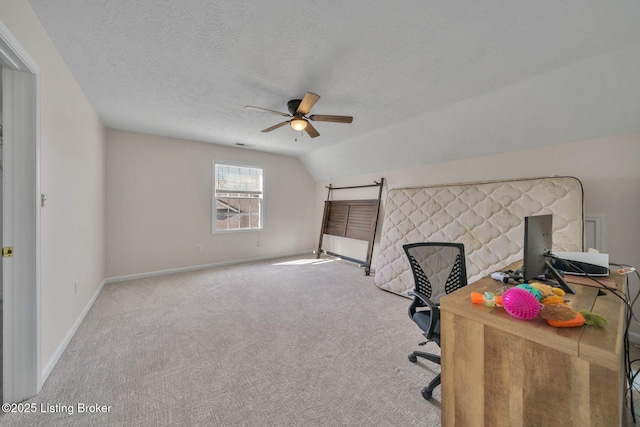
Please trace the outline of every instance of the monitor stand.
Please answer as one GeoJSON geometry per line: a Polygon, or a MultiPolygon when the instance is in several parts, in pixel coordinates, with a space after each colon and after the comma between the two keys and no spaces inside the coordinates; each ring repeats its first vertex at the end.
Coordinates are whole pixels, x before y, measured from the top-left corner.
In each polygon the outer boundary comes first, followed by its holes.
{"type": "Polygon", "coordinates": [[[551,264],[548,260],[545,260],[545,266],[562,289],[567,293],[576,294],[575,290],[566,282],[562,276],[551,264]]]}

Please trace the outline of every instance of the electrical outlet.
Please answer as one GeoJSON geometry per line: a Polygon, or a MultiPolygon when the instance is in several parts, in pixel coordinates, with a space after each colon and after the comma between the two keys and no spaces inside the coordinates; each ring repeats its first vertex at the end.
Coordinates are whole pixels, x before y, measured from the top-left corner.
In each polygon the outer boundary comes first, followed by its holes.
{"type": "Polygon", "coordinates": [[[76,282],[78,281],[74,282],[74,294],[76,294],[77,296],[78,290],[78,282],[76,282]]]}
{"type": "Polygon", "coordinates": [[[202,252],[203,250],[203,246],[200,244],[198,244],[196,250],[197,248],[197,252],[202,252]]]}

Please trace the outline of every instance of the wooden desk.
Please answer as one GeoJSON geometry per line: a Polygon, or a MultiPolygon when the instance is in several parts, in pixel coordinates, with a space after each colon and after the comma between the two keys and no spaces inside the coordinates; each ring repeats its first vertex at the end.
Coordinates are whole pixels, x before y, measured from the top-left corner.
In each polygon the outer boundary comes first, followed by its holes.
{"type": "MultiPolygon", "coordinates": [[[[623,302],[608,291],[606,295],[597,297],[598,288],[575,285],[576,295],[566,295],[572,307],[579,310],[586,309],[604,316],[608,321],[607,327],[601,329],[585,326],[577,328],[553,328],[540,318],[524,321],[513,318],[502,307],[489,308],[481,304],[471,304],[470,291],[484,292],[497,290],[501,283],[489,278],[484,278],[441,299],[442,403],[442,426],[599,426],[617,426],[621,425],[624,394],[623,336],[625,308],[623,302]]],[[[625,278],[614,273],[618,289],[625,289],[625,278]]]]}

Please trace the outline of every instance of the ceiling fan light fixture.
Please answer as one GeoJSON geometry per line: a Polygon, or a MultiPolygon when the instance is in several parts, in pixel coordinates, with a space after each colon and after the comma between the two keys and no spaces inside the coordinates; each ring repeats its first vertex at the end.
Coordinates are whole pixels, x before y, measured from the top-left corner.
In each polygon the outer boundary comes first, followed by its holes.
{"type": "Polygon", "coordinates": [[[290,121],[290,125],[293,129],[297,131],[301,131],[305,129],[307,126],[307,122],[305,119],[301,118],[295,118],[290,121]]]}
{"type": "Polygon", "coordinates": [[[245,108],[255,110],[266,112],[290,118],[260,131],[266,133],[280,128],[289,124],[292,129],[299,132],[306,131],[310,138],[315,138],[321,135],[309,120],[323,122],[346,123],[352,123],[354,117],[350,116],[326,115],[319,115],[315,114],[307,116],[312,108],[321,96],[308,91],[302,99],[292,99],[287,104],[289,114],[273,110],[251,106],[245,106],[245,108]]]}

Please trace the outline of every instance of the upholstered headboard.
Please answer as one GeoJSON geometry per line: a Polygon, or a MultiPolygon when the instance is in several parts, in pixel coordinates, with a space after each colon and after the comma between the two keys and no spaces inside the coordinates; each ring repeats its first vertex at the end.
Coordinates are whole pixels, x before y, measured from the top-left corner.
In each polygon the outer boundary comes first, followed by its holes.
{"type": "Polygon", "coordinates": [[[553,237],[554,251],[582,251],[584,236],[583,190],[579,180],[572,177],[548,177],[501,181],[496,181],[395,189],[389,190],[387,198],[380,242],[380,250],[376,262],[375,285],[383,289],[404,295],[413,287],[412,273],[402,247],[406,243],[430,241],[455,242],[464,243],[466,255],[468,280],[472,282],[523,258],[524,218],[531,215],[553,214],[553,237]]]}

